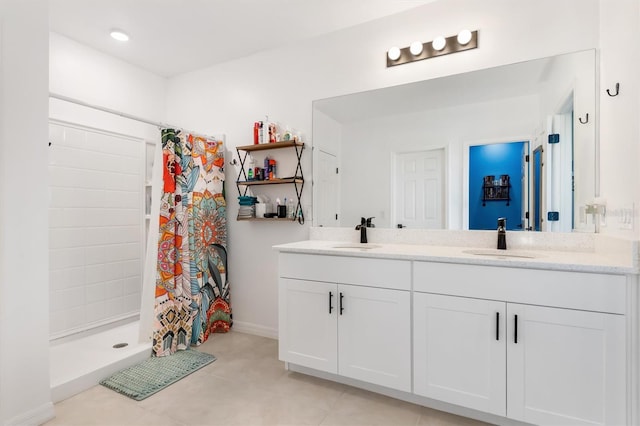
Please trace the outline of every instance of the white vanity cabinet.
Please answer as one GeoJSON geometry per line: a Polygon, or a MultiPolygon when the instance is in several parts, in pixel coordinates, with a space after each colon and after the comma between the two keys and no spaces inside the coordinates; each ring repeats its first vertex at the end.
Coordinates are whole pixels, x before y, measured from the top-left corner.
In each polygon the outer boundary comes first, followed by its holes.
{"type": "Polygon", "coordinates": [[[279,257],[279,355],[281,360],[303,366],[407,392],[411,392],[411,263],[407,261],[283,253],[279,257]]]}
{"type": "Polygon", "coordinates": [[[423,262],[414,262],[414,393],[424,396],[534,424],[626,424],[626,346],[625,307],[626,281],[624,276],[423,262]]]}

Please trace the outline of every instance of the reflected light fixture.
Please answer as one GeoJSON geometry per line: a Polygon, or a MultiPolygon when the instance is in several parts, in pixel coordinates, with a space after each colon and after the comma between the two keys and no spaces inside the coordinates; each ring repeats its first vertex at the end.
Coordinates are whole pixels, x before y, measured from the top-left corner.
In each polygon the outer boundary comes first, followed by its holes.
{"type": "Polygon", "coordinates": [[[423,47],[424,49],[423,43],[418,41],[413,41],[415,42],[412,42],[409,48],[410,51],[412,55],[416,56],[420,55],[423,51],[423,47]]]}
{"type": "Polygon", "coordinates": [[[127,34],[120,30],[115,30],[115,29],[110,32],[110,35],[113,39],[124,42],[129,40],[129,36],[127,34]]]}
{"type": "Polygon", "coordinates": [[[436,37],[433,41],[421,43],[420,41],[414,41],[409,46],[402,48],[395,46],[388,49],[386,57],[387,67],[395,66],[412,62],[455,53],[466,50],[474,49],[478,47],[478,31],[471,31],[463,28],[457,35],[447,37],[441,36],[436,37]]]}
{"type": "Polygon", "coordinates": [[[390,60],[394,61],[399,59],[401,54],[401,49],[396,46],[392,47],[391,47],[388,52],[387,55],[390,60]]]}
{"type": "Polygon", "coordinates": [[[433,40],[432,45],[433,49],[437,51],[440,51],[444,49],[446,45],[446,39],[442,36],[438,36],[433,40]]]}
{"type": "Polygon", "coordinates": [[[471,40],[472,36],[471,31],[467,30],[468,29],[463,29],[458,33],[457,38],[458,43],[463,46],[468,44],[471,40]]]}

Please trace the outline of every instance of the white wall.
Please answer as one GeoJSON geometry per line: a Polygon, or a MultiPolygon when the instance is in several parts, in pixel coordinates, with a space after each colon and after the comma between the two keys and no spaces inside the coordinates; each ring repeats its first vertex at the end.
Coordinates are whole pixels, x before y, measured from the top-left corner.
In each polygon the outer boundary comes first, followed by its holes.
{"type": "Polygon", "coordinates": [[[0,424],[40,424],[53,416],[50,392],[48,328],[49,311],[48,273],[47,160],[47,105],[48,25],[47,0],[0,0],[0,199],[0,313],[0,420],[0,424]]]}
{"type": "Polygon", "coordinates": [[[607,205],[607,223],[601,227],[601,232],[640,238],[640,169],[638,165],[640,158],[640,130],[638,125],[640,114],[640,47],[640,3],[636,0],[601,0],[600,43],[600,108],[599,115],[600,141],[600,194],[607,205]],[[606,89],[615,92],[615,83],[620,83],[620,95],[615,97],[607,96],[606,89]],[[627,217],[633,217],[633,222],[625,221],[627,217]]]}
{"type": "Polygon", "coordinates": [[[49,90],[53,93],[60,94],[92,104],[157,121],[164,121],[165,91],[166,79],[85,46],[70,39],[55,33],[50,33],[49,90]]]}

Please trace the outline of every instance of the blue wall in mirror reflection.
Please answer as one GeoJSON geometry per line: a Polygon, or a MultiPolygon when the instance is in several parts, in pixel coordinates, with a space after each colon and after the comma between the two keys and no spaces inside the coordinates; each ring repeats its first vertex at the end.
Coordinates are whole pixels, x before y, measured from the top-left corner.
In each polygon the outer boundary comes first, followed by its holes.
{"type": "Polygon", "coordinates": [[[523,218],[523,206],[527,205],[523,197],[523,182],[525,185],[525,173],[526,167],[525,156],[528,152],[528,142],[510,142],[471,146],[469,154],[469,229],[476,230],[493,230],[497,228],[497,218],[502,217],[507,217],[507,230],[523,230],[525,225],[523,218]],[[502,175],[509,175],[508,201],[501,199],[507,197],[507,192],[505,186],[500,186],[502,175]],[[486,176],[494,176],[494,182],[485,184],[486,176]]]}

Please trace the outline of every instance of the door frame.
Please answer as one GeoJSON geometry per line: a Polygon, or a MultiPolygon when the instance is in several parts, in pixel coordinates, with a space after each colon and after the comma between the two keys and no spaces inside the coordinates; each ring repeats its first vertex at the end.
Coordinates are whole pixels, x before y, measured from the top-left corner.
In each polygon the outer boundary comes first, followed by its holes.
{"type": "Polygon", "coordinates": [[[397,221],[395,207],[398,201],[398,195],[396,190],[397,162],[398,156],[406,154],[426,152],[441,150],[443,151],[442,172],[442,209],[443,229],[449,229],[449,203],[450,199],[449,192],[449,183],[450,179],[449,175],[450,167],[450,151],[447,145],[435,145],[425,149],[419,149],[404,151],[392,151],[390,157],[390,167],[389,222],[391,228],[397,227],[397,221]]]}
{"type": "MultiPolygon", "coordinates": [[[[336,163],[336,167],[340,170],[340,156],[331,150],[318,147],[313,147],[312,172],[312,221],[313,226],[323,226],[319,224],[320,218],[318,201],[320,192],[320,179],[315,179],[313,178],[320,169],[320,153],[321,153],[335,157],[336,163]]],[[[336,213],[339,215],[334,226],[339,227],[342,219],[341,204],[341,187],[340,176],[338,172],[336,191],[336,213]]]]}
{"type": "MultiPolygon", "coordinates": [[[[531,144],[534,137],[530,134],[511,137],[503,137],[492,139],[486,139],[467,141],[463,141],[462,166],[463,171],[462,182],[462,230],[469,230],[469,171],[470,149],[473,146],[478,146],[496,144],[522,142],[527,142],[528,148],[528,155],[531,155],[531,144]]],[[[530,202],[529,204],[528,184],[525,186],[527,193],[523,195],[523,205],[527,204],[525,208],[529,212],[530,202]]],[[[528,183],[530,178],[530,172],[529,167],[525,167],[526,179],[528,183]]],[[[530,222],[530,218],[523,226],[523,231],[528,228],[530,222]]]]}

